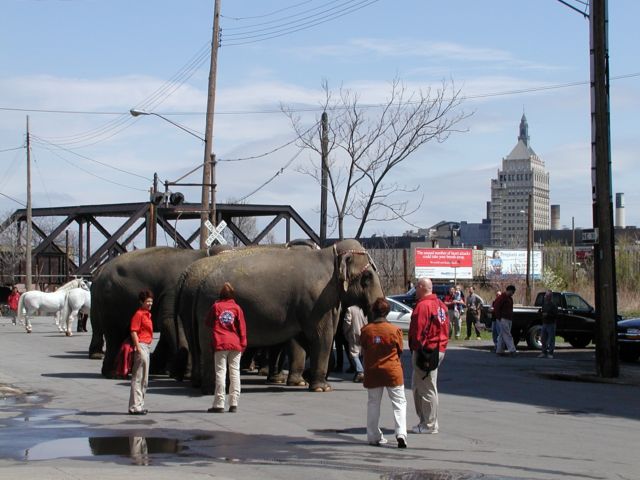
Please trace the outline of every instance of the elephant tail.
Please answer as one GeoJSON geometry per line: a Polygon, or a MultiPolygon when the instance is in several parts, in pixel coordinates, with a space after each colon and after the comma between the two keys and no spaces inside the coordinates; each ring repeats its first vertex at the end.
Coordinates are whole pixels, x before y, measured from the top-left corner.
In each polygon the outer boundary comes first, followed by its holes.
{"type": "Polygon", "coordinates": [[[182,319],[180,313],[184,299],[182,294],[185,282],[187,277],[186,272],[182,271],[176,285],[176,297],[174,303],[174,312],[173,316],[176,334],[176,359],[174,365],[174,375],[178,380],[182,380],[188,367],[189,355],[189,347],[190,341],[186,337],[182,319]]]}

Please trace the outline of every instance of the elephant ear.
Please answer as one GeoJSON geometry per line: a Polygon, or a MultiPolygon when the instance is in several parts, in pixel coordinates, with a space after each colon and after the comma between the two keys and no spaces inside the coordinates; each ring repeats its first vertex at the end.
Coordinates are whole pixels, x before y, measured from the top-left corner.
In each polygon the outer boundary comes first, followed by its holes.
{"type": "Polygon", "coordinates": [[[348,290],[349,280],[349,265],[351,262],[352,252],[348,252],[343,254],[340,261],[339,274],[339,279],[342,281],[343,289],[345,292],[348,290]]]}

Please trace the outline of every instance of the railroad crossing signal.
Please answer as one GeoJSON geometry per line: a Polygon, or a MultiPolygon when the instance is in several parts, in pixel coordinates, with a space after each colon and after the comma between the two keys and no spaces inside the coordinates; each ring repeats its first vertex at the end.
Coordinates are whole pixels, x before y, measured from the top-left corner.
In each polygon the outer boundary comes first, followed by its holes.
{"type": "Polygon", "coordinates": [[[209,220],[205,220],[205,225],[211,233],[208,237],[205,242],[208,248],[210,247],[216,239],[220,244],[226,245],[227,242],[221,233],[227,226],[226,222],[223,220],[215,227],[209,220]]]}

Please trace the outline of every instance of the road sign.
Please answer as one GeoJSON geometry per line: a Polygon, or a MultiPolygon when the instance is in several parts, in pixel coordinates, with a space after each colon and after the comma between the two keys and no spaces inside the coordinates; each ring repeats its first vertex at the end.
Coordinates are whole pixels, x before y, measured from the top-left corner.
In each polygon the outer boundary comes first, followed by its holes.
{"type": "Polygon", "coordinates": [[[588,244],[597,244],[599,239],[599,233],[597,228],[593,228],[595,229],[583,229],[581,233],[582,242],[588,244]]]}
{"type": "Polygon", "coordinates": [[[227,244],[227,242],[224,238],[221,233],[227,226],[226,222],[223,220],[215,227],[209,220],[205,220],[205,225],[211,233],[205,242],[208,248],[210,247],[216,239],[220,244],[227,244]]]}

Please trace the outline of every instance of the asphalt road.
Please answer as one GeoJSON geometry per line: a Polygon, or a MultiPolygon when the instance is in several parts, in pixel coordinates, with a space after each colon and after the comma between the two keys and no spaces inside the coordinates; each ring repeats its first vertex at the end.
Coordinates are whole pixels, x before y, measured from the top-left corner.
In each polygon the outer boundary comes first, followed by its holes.
{"type": "MultiPolygon", "coordinates": [[[[265,385],[263,376],[244,374],[238,414],[208,414],[213,399],[167,377],[152,377],[145,404],[152,412],[143,418],[126,415],[130,383],[122,380],[107,380],[100,376],[101,361],[87,359],[90,332],[67,338],[55,331],[51,319],[37,318],[31,335],[0,317],[0,479],[50,479],[213,478],[342,479],[370,478],[395,479],[626,479],[639,478],[637,452],[640,427],[640,364],[623,365],[622,376],[614,383],[593,382],[595,366],[593,347],[577,351],[561,345],[554,360],[535,358],[537,352],[522,351],[517,358],[500,358],[491,353],[486,342],[471,341],[449,349],[439,372],[440,402],[440,433],[436,435],[408,435],[409,449],[398,450],[393,440],[391,408],[387,397],[382,402],[382,425],[390,444],[382,447],[368,446],[365,433],[366,391],[347,374],[332,376],[333,393],[312,393],[304,389],[265,385]]],[[[410,393],[407,389],[409,427],[417,422],[410,393]]],[[[410,366],[405,362],[406,387],[410,386],[410,366]]]]}

